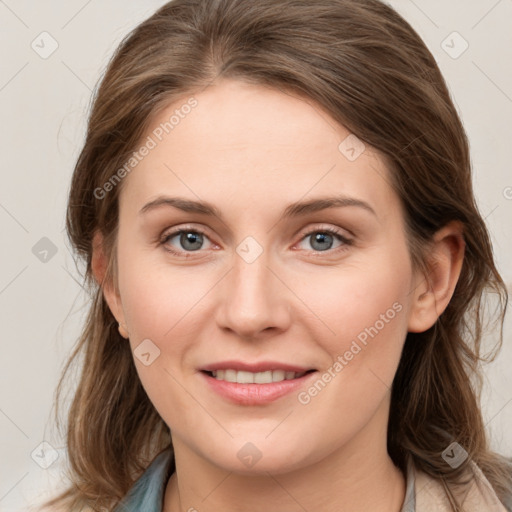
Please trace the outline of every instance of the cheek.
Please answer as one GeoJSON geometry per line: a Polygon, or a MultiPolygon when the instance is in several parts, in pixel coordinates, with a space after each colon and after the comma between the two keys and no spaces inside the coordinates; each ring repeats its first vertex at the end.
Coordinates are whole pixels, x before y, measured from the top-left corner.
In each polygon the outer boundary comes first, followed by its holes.
{"type": "MultiPolygon", "coordinates": [[[[171,413],[176,410],[185,411],[190,409],[190,396],[183,391],[180,369],[199,337],[192,329],[190,319],[201,311],[200,297],[205,295],[208,289],[206,283],[201,287],[203,280],[182,269],[173,271],[169,265],[163,266],[161,262],[155,262],[147,255],[133,251],[130,255],[126,251],[119,262],[120,288],[127,325],[130,333],[130,342],[138,375],[148,396],[162,418],[169,424],[176,420],[171,413]],[[150,352],[149,362],[138,355],[150,352]]],[[[193,425],[196,419],[187,416],[187,426],[193,425]]]]}
{"type": "MultiPolygon", "coordinates": [[[[395,375],[407,331],[407,316],[411,276],[407,249],[402,250],[376,253],[367,260],[362,260],[317,281],[307,296],[309,308],[317,314],[309,323],[310,329],[325,355],[325,363],[317,381],[296,398],[320,424],[328,423],[334,427],[330,435],[335,436],[339,434],[339,421],[344,422],[344,435],[349,436],[363,426],[375,412],[387,395],[395,375]],[[347,424],[347,413],[351,419],[347,424]]],[[[307,289],[303,288],[301,293],[306,293],[307,289]]]]}
{"type": "Polygon", "coordinates": [[[131,334],[134,338],[140,340],[146,338],[154,339],[158,343],[179,329],[190,320],[188,316],[192,309],[195,314],[201,309],[200,299],[205,296],[211,286],[205,274],[203,279],[197,269],[182,267],[174,268],[161,257],[155,259],[148,253],[132,251],[131,253],[125,252],[119,259],[120,288],[126,320],[131,334]]]}
{"type": "Polygon", "coordinates": [[[325,341],[328,352],[332,355],[342,353],[350,348],[351,341],[359,339],[363,344],[366,339],[372,339],[378,334],[385,338],[398,332],[403,334],[406,323],[406,314],[411,275],[407,254],[381,254],[367,258],[329,272],[319,272],[314,280],[314,287],[309,280],[302,281],[301,289],[296,292],[307,305],[312,315],[316,316],[318,326],[315,331],[325,341]]]}
{"type": "Polygon", "coordinates": [[[312,320],[309,325],[316,325],[315,330],[317,343],[322,345],[323,352],[327,354],[326,363],[311,386],[298,395],[297,399],[314,421],[311,427],[316,435],[340,441],[346,440],[362,429],[379,408],[388,395],[399,361],[407,330],[407,313],[410,277],[404,260],[395,263],[391,257],[375,260],[375,266],[354,266],[346,272],[332,274],[328,280],[318,282],[314,292],[308,295],[308,304],[322,321],[312,320]]]}

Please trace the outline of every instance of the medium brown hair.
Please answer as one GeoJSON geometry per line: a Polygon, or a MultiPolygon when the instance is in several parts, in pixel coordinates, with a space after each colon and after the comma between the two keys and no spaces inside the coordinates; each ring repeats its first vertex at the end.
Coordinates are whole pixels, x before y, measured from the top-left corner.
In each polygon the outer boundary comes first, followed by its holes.
{"type": "Polygon", "coordinates": [[[471,460],[477,463],[502,499],[511,485],[505,459],[489,450],[480,405],[482,346],[486,291],[496,298],[495,320],[500,332],[495,348],[486,358],[493,359],[501,345],[508,294],[494,262],[489,235],[474,200],[468,140],[436,61],[413,28],[389,6],[377,0],[173,0],[127,35],[113,56],[94,98],[86,139],[73,174],[67,214],[67,231],[74,248],[86,265],[84,278],[94,299],[82,334],[59,383],[59,398],[65,376],[75,361],[81,365],[81,376],[68,416],[67,439],[72,485],[52,503],[112,509],[158,452],[171,445],[170,431],[152,405],[137,375],[129,345],[120,337],[115,320],[91,271],[93,234],[98,230],[104,235],[109,264],[104,282],[116,284],[116,241],[118,222],[118,200],[122,182],[100,199],[92,192],[110,180],[138,147],[154,115],[179,97],[195,94],[220,77],[268,86],[308,98],[385,158],[391,172],[393,186],[403,205],[412,262],[426,270],[425,250],[434,233],[453,219],[462,222],[466,247],[464,264],[452,300],[434,326],[424,333],[408,333],[393,385],[388,431],[388,451],[396,465],[405,470],[406,455],[411,455],[415,466],[444,483],[456,483],[471,460]],[[451,441],[458,441],[470,456],[456,471],[440,456],[451,441]]]}

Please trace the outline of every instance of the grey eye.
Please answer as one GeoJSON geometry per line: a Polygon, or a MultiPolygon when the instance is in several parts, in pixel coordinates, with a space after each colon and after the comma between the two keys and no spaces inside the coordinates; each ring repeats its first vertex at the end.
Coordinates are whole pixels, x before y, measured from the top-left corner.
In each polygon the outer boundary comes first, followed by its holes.
{"type": "Polygon", "coordinates": [[[315,251],[319,251],[328,250],[332,248],[334,236],[328,233],[318,232],[317,233],[310,235],[309,238],[311,245],[315,251]]]}

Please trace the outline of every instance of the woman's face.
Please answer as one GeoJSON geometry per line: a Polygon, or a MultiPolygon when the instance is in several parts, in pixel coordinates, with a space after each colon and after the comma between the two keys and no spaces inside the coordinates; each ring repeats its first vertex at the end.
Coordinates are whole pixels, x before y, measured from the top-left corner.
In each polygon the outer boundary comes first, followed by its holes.
{"type": "Polygon", "coordinates": [[[174,445],[229,471],[280,473],[307,466],[344,449],[351,452],[374,449],[368,441],[385,440],[390,390],[412,314],[413,291],[416,283],[406,243],[403,213],[383,160],[312,103],[276,90],[235,81],[223,81],[191,97],[185,96],[157,115],[141,143],[147,147],[122,183],[118,245],[119,299],[108,301],[117,317],[128,329],[137,371],[151,401],[171,429],[174,445]],[[225,369],[214,377],[204,370],[225,369]]]}

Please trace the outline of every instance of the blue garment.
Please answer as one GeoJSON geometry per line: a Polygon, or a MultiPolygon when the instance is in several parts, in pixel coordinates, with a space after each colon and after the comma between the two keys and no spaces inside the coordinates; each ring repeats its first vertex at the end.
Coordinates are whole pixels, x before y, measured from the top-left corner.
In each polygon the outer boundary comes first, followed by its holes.
{"type": "Polygon", "coordinates": [[[150,465],[134,484],[129,492],[118,506],[114,510],[114,512],[161,512],[163,508],[163,502],[166,486],[169,479],[175,469],[174,458],[169,448],[158,455],[150,465]]]}
{"type": "MultiPolygon", "coordinates": [[[[162,512],[163,508],[163,500],[167,483],[175,468],[171,450],[167,449],[158,455],[146,470],[136,482],[120,504],[114,510],[114,512],[162,512]]],[[[406,480],[406,493],[404,502],[401,512],[415,512],[414,477],[412,470],[412,466],[408,464],[406,480]]]]}

